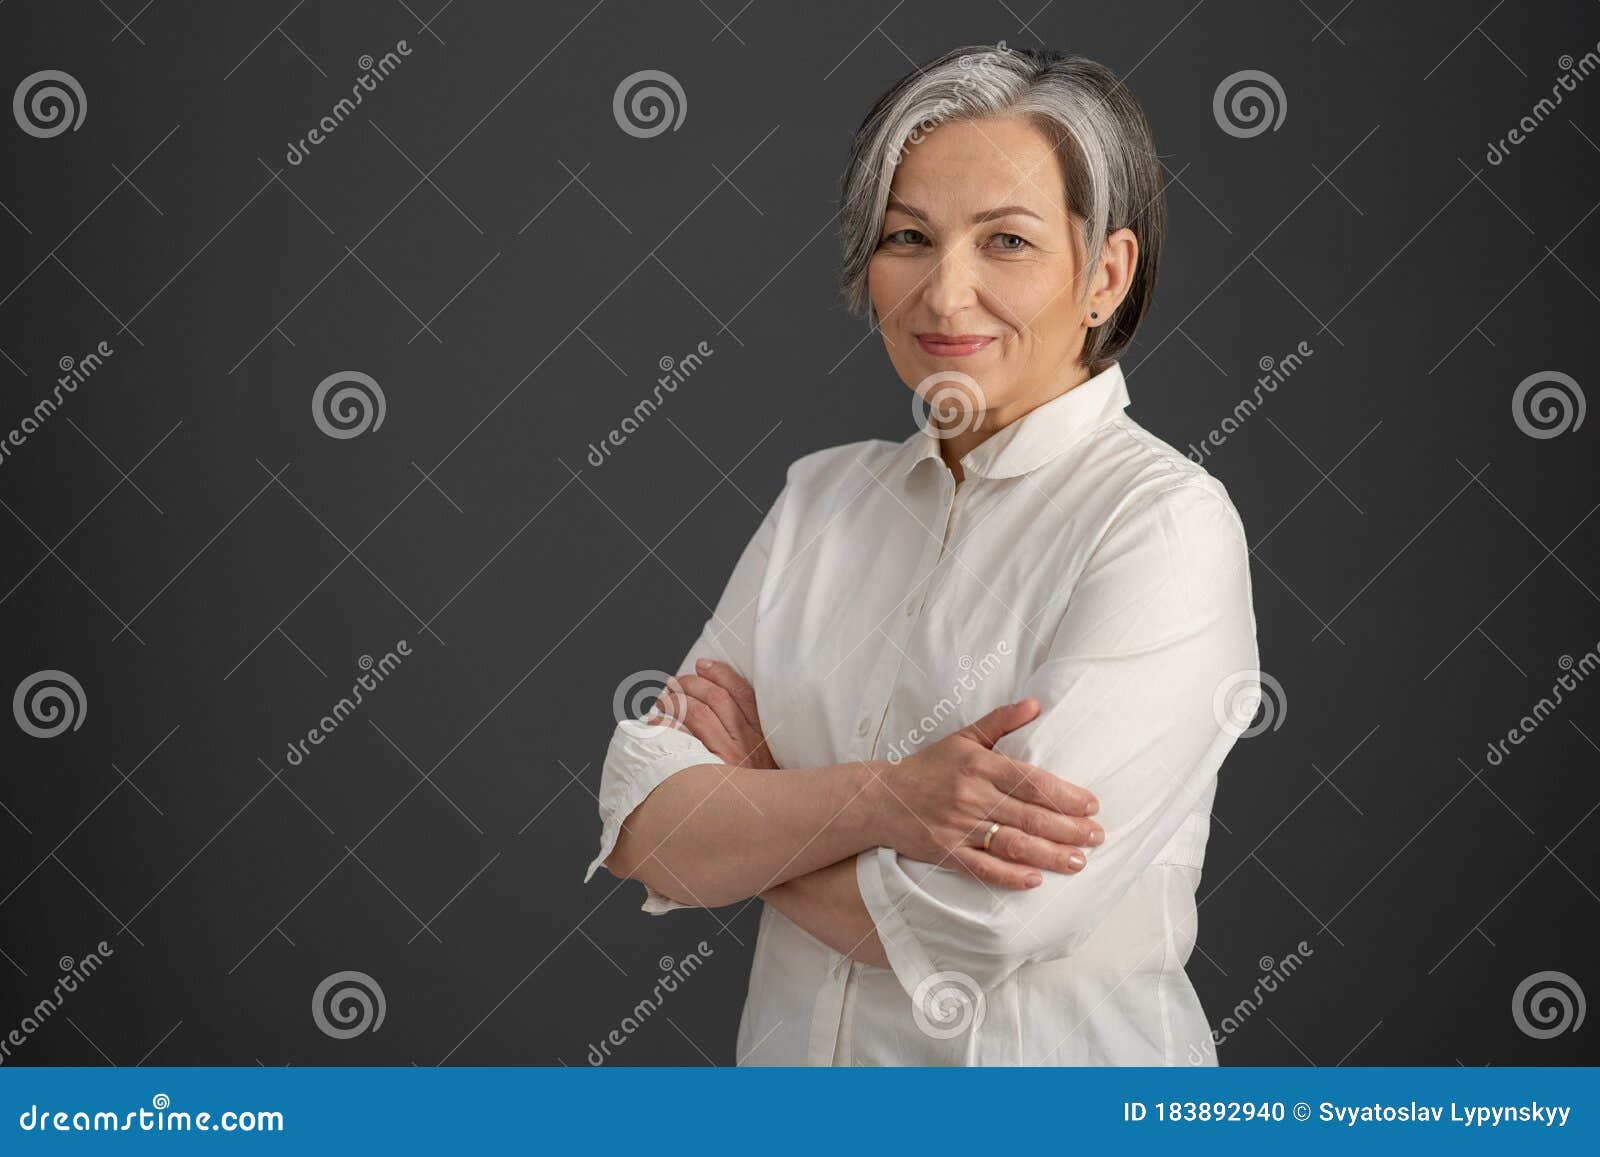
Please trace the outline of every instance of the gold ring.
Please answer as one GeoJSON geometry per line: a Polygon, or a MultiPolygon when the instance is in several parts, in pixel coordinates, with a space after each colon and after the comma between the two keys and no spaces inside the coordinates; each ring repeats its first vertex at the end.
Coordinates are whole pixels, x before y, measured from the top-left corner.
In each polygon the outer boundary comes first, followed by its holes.
{"type": "Polygon", "coordinates": [[[998,822],[993,822],[985,834],[982,844],[982,850],[988,852],[992,840],[994,836],[1000,829],[1002,825],[998,822]]]}

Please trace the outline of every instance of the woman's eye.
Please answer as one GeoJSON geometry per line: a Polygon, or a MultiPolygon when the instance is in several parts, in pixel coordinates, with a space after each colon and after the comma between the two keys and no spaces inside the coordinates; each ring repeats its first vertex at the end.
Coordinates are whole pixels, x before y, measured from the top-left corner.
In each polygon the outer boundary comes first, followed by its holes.
{"type": "Polygon", "coordinates": [[[1007,233],[997,233],[992,239],[1002,251],[1018,252],[1027,248],[1031,245],[1027,240],[1018,235],[1007,233]]]}
{"type": "Polygon", "coordinates": [[[906,228],[889,233],[884,239],[884,243],[896,245],[905,244],[914,245],[921,244],[926,238],[921,232],[915,229],[906,228]]]}

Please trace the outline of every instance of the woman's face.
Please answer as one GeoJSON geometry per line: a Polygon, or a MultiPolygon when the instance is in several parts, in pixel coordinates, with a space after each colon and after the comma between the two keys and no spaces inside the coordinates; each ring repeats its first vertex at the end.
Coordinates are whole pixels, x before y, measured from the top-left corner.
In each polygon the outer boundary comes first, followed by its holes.
{"type": "Polygon", "coordinates": [[[878,248],[869,263],[868,284],[889,356],[901,378],[914,389],[936,373],[955,371],[976,381],[981,396],[972,405],[985,412],[981,425],[988,432],[1090,376],[1078,363],[1092,308],[1109,317],[1103,295],[1109,288],[1117,301],[1115,268],[1094,278],[1088,303],[1081,297],[1079,232],[1066,207],[1062,166],[1047,137],[1022,117],[944,123],[909,148],[896,170],[878,248]]]}

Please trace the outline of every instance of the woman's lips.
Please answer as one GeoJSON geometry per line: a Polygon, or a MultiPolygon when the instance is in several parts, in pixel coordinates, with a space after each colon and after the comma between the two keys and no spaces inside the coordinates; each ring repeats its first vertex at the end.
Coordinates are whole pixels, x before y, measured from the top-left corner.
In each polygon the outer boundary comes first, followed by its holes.
{"type": "Polygon", "coordinates": [[[964,357],[984,349],[996,339],[992,336],[978,335],[947,335],[930,333],[916,335],[919,343],[926,352],[939,357],[964,357]]]}

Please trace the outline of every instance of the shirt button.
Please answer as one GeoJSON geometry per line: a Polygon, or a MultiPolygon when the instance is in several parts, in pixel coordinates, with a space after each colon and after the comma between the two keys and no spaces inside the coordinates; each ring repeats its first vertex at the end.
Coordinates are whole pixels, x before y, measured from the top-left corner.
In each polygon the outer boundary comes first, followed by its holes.
{"type": "Polygon", "coordinates": [[[858,724],[856,731],[857,737],[865,737],[870,729],[870,720],[864,717],[858,724]]]}
{"type": "Polygon", "coordinates": [[[916,607],[912,604],[908,604],[905,609],[905,616],[908,618],[913,618],[916,613],[916,607]]]}

